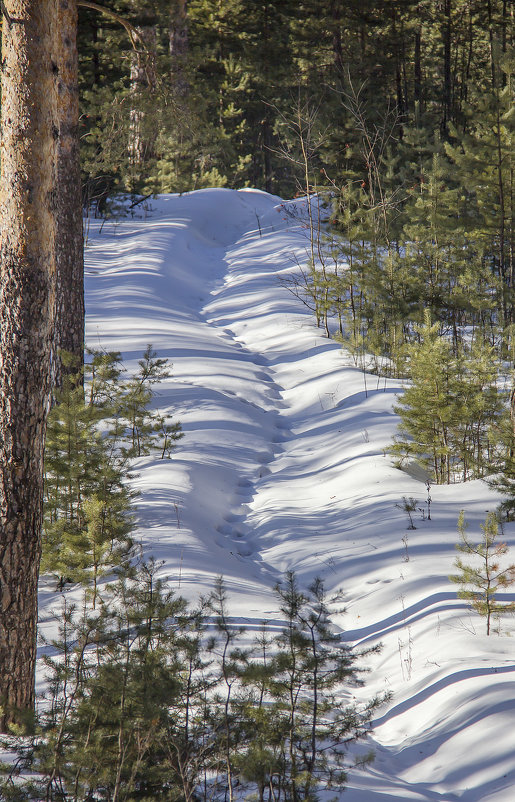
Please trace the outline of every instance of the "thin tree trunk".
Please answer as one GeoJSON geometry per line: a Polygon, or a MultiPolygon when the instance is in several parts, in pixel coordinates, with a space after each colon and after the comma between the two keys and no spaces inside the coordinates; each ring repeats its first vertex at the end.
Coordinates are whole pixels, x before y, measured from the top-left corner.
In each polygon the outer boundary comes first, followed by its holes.
{"type": "Polygon", "coordinates": [[[58,178],[57,199],[58,207],[56,253],[58,285],[57,300],[57,347],[72,354],[74,358],[71,366],[62,365],[58,353],[56,357],[56,381],[60,384],[62,374],[79,372],[83,365],[84,343],[84,269],[82,207],[78,127],[79,120],[78,64],[77,41],[77,0],[59,0],[59,46],[58,107],[59,123],[58,178]]]}
{"type": "Polygon", "coordinates": [[[3,708],[0,718],[0,729],[5,731],[10,722],[24,720],[33,710],[36,645],[37,593],[42,515],[44,441],[51,386],[51,356],[53,351],[56,293],[55,236],[55,178],[57,163],[57,0],[5,0],[4,7],[11,20],[4,13],[2,37],[2,120],[0,222],[0,609],[0,698],[3,708]]]}
{"type": "Polygon", "coordinates": [[[129,155],[132,168],[132,177],[131,182],[133,191],[140,188],[143,177],[149,173],[148,164],[155,155],[156,130],[149,124],[148,109],[142,101],[146,92],[152,93],[155,85],[155,65],[157,50],[157,28],[155,24],[136,27],[138,38],[146,50],[144,62],[138,52],[133,52],[130,74],[131,86],[135,103],[130,112],[130,124],[129,155]]]}
{"type": "Polygon", "coordinates": [[[451,55],[452,27],[451,16],[452,0],[444,0],[443,7],[444,19],[442,28],[443,48],[444,63],[443,64],[443,104],[442,129],[443,134],[447,135],[448,125],[451,118],[452,110],[452,91],[451,68],[451,55]]]}
{"type": "Polygon", "coordinates": [[[344,62],[342,42],[342,33],[341,29],[342,23],[342,13],[341,0],[331,0],[330,8],[330,12],[332,23],[332,42],[333,64],[336,72],[338,76],[342,76],[344,71],[344,62]]]}
{"type": "Polygon", "coordinates": [[[169,49],[171,61],[171,70],[173,86],[173,90],[180,95],[186,95],[188,91],[188,84],[185,72],[186,62],[188,54],[188,28],[187,5],[188,0],[172,0],[170,8],[169,49]]]}
{"type": "MultiPolygon", "coordinates": [[[[263,144],[264,177],[265,190],[271,194],[273,187],[273,173],[271,156],[272,150],[272,127],[271,113],[269,104],[265,104],[263,122],[262,121],[263,144]]],[[[270,33],[269,4],[264,2],[263,7],[264,18],[263,31],[263,45],[266,51],[269,47],[270,33]]],[[[263,74],[266,86],[270,84],[268,60],[265,58],[263,62],[263,74]]]]}
{"type": "Polygon", "coordinates": [[[491,77],[492,89],[494,90],[497,88],[496,71],[495,42],[492,13],[492,7],[491,0],[487,0],[487,9],[488,25],[489,39],[490,59],[491,77]]]}
{"type": "Polygon", "coordinates": [[[422,80],[421,57],[421,43],[422,31],[421,33],[421,26],[415,33],[414,64],[414,95],[415,103],[421,110],[422,92],[422,80]]]}
{"type": "Polygon", "coordinates": [[[171,0],[170,13],[169,45],[170,53],[172,59],[184,59],[188,52],[188,29],[187,6],[188,0],[171,0]]]}

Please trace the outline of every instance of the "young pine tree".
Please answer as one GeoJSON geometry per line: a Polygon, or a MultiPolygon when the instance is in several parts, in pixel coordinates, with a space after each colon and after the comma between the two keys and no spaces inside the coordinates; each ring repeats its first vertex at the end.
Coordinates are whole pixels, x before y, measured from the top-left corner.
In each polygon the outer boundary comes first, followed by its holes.
{"type": "Polygon", "coordinates": [[[486,634],[490,636],[492,617],[515,611],[515,603],[499,602],[496,597],[497,592],[505,589],[515,582],[515,563],[502,568],[500,560],[508,551],[507,544],[499,541],[499,527],[498,518],[495,512],[488,512],[485,521],[481,526],[482,536],[480,542],[474,543],[467,537],[467,526],[465,522],[464,511],[461,511],[458,522],[460,541],[456,547],[460,553],[470,558],[472,563],[466,562],[461,556],[456,558],[455,565],[459,572],[449,577],[452,582],[459,585],[458,597],[469,601],[472,608],[486,619],[486,634]]]}
{"type": "Polygon", "coordinates": [[[168,731],[174,727],[171,707],[177,695],[179,666],[176,656],[177,621],[184,615],[186,608],[184,601],[165,590],[163,582],[157,576],[159,566],[151,562],[141,564],[109,587],[98,614],[77,616],[69,610],[63,620],[60,636],[53,645],[57,655],[49,659],[52,699],[51,710],[43,715],[41,740],[36,748],[35,768],[46,776],[47,800],[74,799],[84,801],[92,798],[105,801],[146,799],[163,800],[179,797],[179,779],[166,759],[168,731]]]}
{"type": "Polygon", "coordinates": [[[148,454],[155,444],[154,435],[158,432],[162,438],[162,458],[166,454],[170,455],[176,443],[183,435],[180,430],[180,425],[171,423],[161,416],[148,409],[154,394],[152,387],[170,376],[167,359],[159,358],[150,343],[139,361],[139,370],[120,390],[115,411],[118,424],[124,429],[122,437],[128,442],[123,451],[128,457],[139,457],[143,454],[148,454]]]}
{"type": "Polygon", "coordinates": [[[393,410],[402,417],[398,432],[390,451],[402,460],[414,459],[430,472],[431,478],[440,483],[481,477],[489,470],[490,432],[502,419],[502,398],[496,387],[498,368],[491,348],[477,341],[470,346],[459,346],[455,354],[450,340],[440,334],[440,324],[430,322],[430,313],[426,309],[424,325],[415,327],[415,333],[419,340],[406,348],[411,381],[393,410]]]}
{"type": "Polygon", "coordinates": [[[457,423],[456,392],[456,381],[460,369],[454,356],[449,342],[439,334],[439,323],[430,323],[430,313],[426,312],[424,325],[414,329],[420,338],[420,343],[415,343],[407,349],[411,382],[406,388],[394,410],[401,418],[398,434],[391,449],[394,455],[403,459],[414,459],[427,469],[438,483],[450,483],[454,466],[452,453],[451,432],[457,423]]]}
{"type": "Polygon", "coordinates": [[[60,588],[68,581],[92,584],[92,598],[95,605],[98,579],[128,558],[132,545],[130,534],[133,526],[131,516],[132,495],[127,485],[129,470],[127,459],[113,448],[112,440],[101,431],[100,425],[106,413],[105,405],[87,403],[78,375],[70,374],[65,376],[54,406],[49,414],[45,460],[45,509],[42,560],[42,570],[58,576],[60,588]]]}
{"type": "Polygon", "coordinates": [[[355,651],[345,646],[330,624],[328,601],[323,584],[319,579],[314,581],[306,594],[300,591],[294,572],[288,572],[284,582],[275,589],[286,624],[274,640],[271,659],[260,661],[261,669],[254,681],[261,700],[264,692],[268,702],[258,719],[262,733],[264,724],[269,728],[269,744],[265,750],[271,799],[281,789],[284,799],[290,802],[317,800],[320,789],[328,785],[335,789],[343,790],[346,781],[345,760],[348,744],[366,737],[372,713],[382,700],[375,698],[363,706],[345,702],[351,687],[361,684],[359,661],[373,650],[355,651]]]}

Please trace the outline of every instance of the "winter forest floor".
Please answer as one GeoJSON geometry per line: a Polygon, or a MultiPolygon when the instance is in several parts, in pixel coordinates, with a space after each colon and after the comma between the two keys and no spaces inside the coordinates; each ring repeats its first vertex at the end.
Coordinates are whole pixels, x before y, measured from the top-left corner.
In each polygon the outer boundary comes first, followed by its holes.
{"type": "MultiPolygon", "coordinates": [[[[134,369],[148,342],[173,365],[172,376],[157,387],[156,405],[181,422],[185,433],[171,461],[155,455],[136,460],[138,499],[138,538],[146,555],[163,561],[160,574],[189,599],[211,590],[215,576],[224,574],[233,617],[253,630],[265,619],[278,620],[273,587],[287,569],[294,569],[302,587],[320,575],[329,591],[342,589],[347,613],[335,612],[333,621],[348,642],[360,645],[383,643],[382,653],[370,656],[366,687],[352,690],[359,699],[390,690],[393,699],[378,712],[370,741],[377,758],[370,769],[350,772],[346,802],[436,801],[509,802],[515,798],[515,673],[514,650],[515,621],[507,616],[500,621],[500,633],[486,638],[484,620],[469,610],[447,578],[453,571],[459,510],[464,509],[474,537],[487,511],[498,502],[484,482],[432,487],[431,521],[415,512],[413,531],[401,506],[403,496],[416,498],[425,515],[427,491],[424,482],[394,468],[385,450],[395,431],[396,417],[392,410],[401,383],[364,374],[337,343],[323,338],[310,313],[279,280],[307,260],[308,241],[300,201],[286,202],[260,191],[217,189],[155,199],[147,212],[116,222],[91,221],[86,256],[87,343],[92,347],[121,351],[127,368],[134,369]]],[[[55,581],[42,577],[40,611],[42,631],[52,630],[51,610],[56,604],[55,581]]],[[[514,546],[515,526],[506,529],[507,542],[514,546]]]]}

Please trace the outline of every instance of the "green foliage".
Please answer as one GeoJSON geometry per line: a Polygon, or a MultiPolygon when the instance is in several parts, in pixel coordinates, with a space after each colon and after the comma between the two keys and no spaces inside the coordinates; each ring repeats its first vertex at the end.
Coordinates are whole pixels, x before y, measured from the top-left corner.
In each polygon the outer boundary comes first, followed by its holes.
{"type": "Polygon", "coordinates": [[[247,702],[252,704],[251,733],[247,748],[240,745],[240,760],[245,766],[243,775],[257,783],[262,800],[265,787],[274,795],[281,788],[287,802],[318,799],[318,792],[325,787],[343,790],[346,781],[345,756],[349,743],[365,737],[372,714],[382,699],[375,698],[362,707],[348,701],[349,687],[361,684],[359,663],[364,656],[375,650],[355,651],[345,647],[339,636],[334,633],[329,618],[329,603],[321,580],[315,580],[306,593],[301,592],[294,572],[288,572],[283,583],[275,589],[286,624],[270,645],[263,632],[256,646],[260,653],[260,658],[251,662],[243,675],[249,694],[247,702]]]}
{"type": "Polygon", "coordinates": [[[148,408],[153,395],[152,386],[170,376],[167,367],[167,360],[157,358],[157,354],[149,343],[139,364],[139,371],[124,386],[121,393],[118,397],[115,411],[119,422],[125,424],[126,430],[123,435],[128,442],[126,450],[127,455],[131,457],[149,453],[152,442],[151,436],[165,421],[150,412],[148,408]]]}
{"type": "Polygon", "coordinates": [[[441,335],[439,323],[431,324],[428,311],[424,325],[414,328],[420,340],[407,348],[411,380],[394,410],[402,417],[398,432],[390,452],[398,457],[402,466],[405,460],[415,460],[430,472],[431,478],[440,483],[480,477],[490,470],[490,431],[502,417],[502,398],[497,389],[497,370],[493,357],[493,349],[475,343],[469,348],[462,348],[454,355],[450,341],[441,335]]]}
{"type": "Polygon", "coordinates": [[[456,547],[460,553],[472,559],[472,563],[466,563],[462,557],[456,557],[455,566],[460,572],[449,577],[451,581],[459,585],[458,597],[469,601],[472,608],[480,615],[486,617],[486,634],[490,635],[492,617],[515,611],[515,603],[499,602],[496,595],[500,590],[504,590],[515,582],[515,563],[501,568],[500,558],[508,553],[507,543],[499,542],[499,521],[495,512],[487,513],[485,523],[481,525],[482,537],[479,543],[472,542],[467,535],[467,525],[466,525],[463,511],[459,515],[458,526],[460,541],[456,547]]]}
{"type": "MultiPolygon", "coordinates": [[[[115,192],[183,191],[206,186],[255,186],[284,195],[293,195],[304,173],[299,163],[283,160],[284,151],[296,150],[296,138],[286,122],[293,118],[299,92],[318,101],[322,144],[316,162],[339,186],[350,168],[373,196],[378,187],[373,163],[363,159],[363,129],[348,103],[356,94],[379,162],[390,159],[390,180],[383,181],[384,199],[402,198],[405,187],[419,180],[413,169],[435,131],[445,141],[457,130],[467,135],[481,126],[495,140],[499,119],[487,119],[484,103],[492,94],[505,111],[510,105],[510,96],[509,3],[493,0],[486,4],[454,0],[445,19],[430,0],[351,0],[341,4],[330,0],[271,0],[265,3],[246,3],[241,0],[190,0],[187,4],[168,0],[112,0],[108,7],[135,26],[147,49],[147,57],[134,53],[125,29],[114,19],[93,9],[79,8],[79,34],[82,160],[86,201],[104,214],[115,192]],[[387,157],[381,130],[387,117],[391,117],[392,153],[387,157]],[[415,126],[421,136],[409,146],[410,128],[415,126]]],[[[503,162],[509,172],[508,139],[503,162]]],[[[482,186],[476,179],[469,185],[472,193],[482,186]]],[[[489,169],[495,171],[498,161],[493,153],[489,169]]]]}
{"type": "Polygon", "coordinates": [[[95,604],[98,579],[128,558],[131,547],[131,494],[126,485],[129,476],[127,460],[113,449],[110,438],[103,436],[100,426],[105,412],[105,407],[85,402],[83,386],[77,373],[65,376],[54,406],[49,413],[45,457],[45,497],[42,563],[42,571],[54,573],[59,579],[60,586],[69,581],[92,585],[93,600],[95,604]]]}
{"type": "Polygon", "coordinates": [[[416,498],[403,496],[401,504],[396,504],[395,506],[403,511],[407,514],[408,518],[409,524],[407,528],[410,530],[414,530],[417,528],[413,522],[413,513],[416,512],[418,502],[416,498]]]}
{"type": "Polygon", "coordinates": [[[360,706],[351,700],[356,684],[362,684],[360,662],[367,652],[350,650],[333,631],[323,584],[317,579],[306,594],[300,592],[295,576],[290,572],[277,593],[286,622],[282,632],[272,636],[264,628],[248,651],[237,646],[242,631],[230,622],[225,585],[220,578],[210,598],[193,610],[167,590],[158,564],[140,562],[107,587],[95,611],[76,607],[62,596],[58,635],[45,659],[49,678],[48,702],[43,709],[35,739],[22,741],[17,765],[1,769],[0,793],[7,799],[45,799],[49,802],[100,800],[159,800],[188,802],[226,799],[239,792],[255,792],[260,801],[276,799],[279,790],[284,801],[317,800],[327,786],[340,791],[345,787],[345,756],[349,743],[365,737],[371,716],[381,699],[360,706]],[[208,627],[207,615],[215,618],[215,631],[208,627]],[[26,782],[20,775],[24,771],[36,779],[26,782]]]}
{"type": "Polygon", "coordinates": [[[513,390],[510,399],[510,409],[501,420],[497,430],[495,446],[499,456],[494,466],[498,471],[488,478],[490,484],[505,497],[499,506],[500,512],[509,522],[515,519],[515,447],[514,412],[513,406],[514,400],[513,390]]]}
{"type": "Polygon", "coordinates": [[[514,321],[514,307],[513,252],[515,241],[515,214],[513,186],[515,141],[514,86],[513,78],[515,59],[512,51],[508,51],[498,58],[499,74],[495,85],[485,92],[474,88],[474,104],[466,110],[469,126],[464,134],[452,126],[452,141],[446,144],[446,151],[460,180],[460,196],[455,209],[462,218],[469,237],[486,267],[498,282],[498,309],[506,353],[513,347],[510,327],[514,321]]]}
{"type": "Polygon", "coordinates": [[[149,344],[139,364],[139,370],[130,380],[122,382],[122,368],[119,355],[93,351],[91,361],[87,367],[90,377],[84,391],[80,375],[71,373],[65,377],[49,415],[45,459],[45,495],[42,570],[57,575],[61,588],[65,582],[80,582],[90,587],[94,606],[97,599],[98,580],[128,559],[131,553],[132,507],[133,494],[129,488],[131,458],[149,453],[151,448],[160,449],[162,458],[170,455],[182,434],[179,423],[174,423],[148,409],[153,396],[153,386],[168,375],[165,359],[159,359],[149,344]]]}
{"type": "Polygon", "coordinates": [[[124,575],[106,591],[98,615],[80,614],[64,600],[59,638],[52,644],[57,656],[46,659],[51,675],[52,706],[42,719],[42,732],[35,754],[36,767],[43,774],[47,799],[59,799],[64,787],[72,799],[172,799],[171,791],[178,783],[166,759],[165,733],[173,724],[170,708],[178,692],[178,666],[175,654],[175,644],[185,603],[165,590],[163,583],[157,576],[159,565],[150,563],[139,565],[132,575],[124,575]]]}

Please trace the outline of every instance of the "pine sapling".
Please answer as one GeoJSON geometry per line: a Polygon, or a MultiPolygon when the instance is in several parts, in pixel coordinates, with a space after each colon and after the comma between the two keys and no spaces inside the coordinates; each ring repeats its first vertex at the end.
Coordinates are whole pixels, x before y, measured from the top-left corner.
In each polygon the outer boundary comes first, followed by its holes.
{"type": "MultiPolygon", "coordinates": [[[[160,428],[163,420],[151,412],[148,408],[153,396],[152,386],[170,376],[167,359],[158,358],[151,344],[148,344],[142,358],[139,362],[139,370],[127,384],[121,399],[120,412],[121,418],[127,423],[129,447],[127,451],[129,456],[140,456],[148,453],[153,433],[160,428]]],[[[169,440],[171,440],[172,429],[168,427],[169,440]]]]}
{"type": "Polygon", "coordinates": [[[172,452],[176,447],[177,441],[181,439],[185,434],[181,431],[181,424],[177,422],[172,422],[166,419],[166,417],[158,416],[156,422],[156,432],[162,439],[161,459],[165,459],[165,457],[171,458],[172,452]]]}
{"type": "Polygon", "coordinates": [[[459,585],[458,597],[467,600],[475,611],[486,618],[486,634],[490,636],[492,616],[515,611],[515,602],[499,602],[496,597],[497,592],[506,588],[515,582],[515,563],[502,568],[499,559],[508,553],[508,544],[498,541],[499,529],[498,519],[495,512],[488,512],[484,524],[481,525],[482,537],[479,543],[472,542],[467,535],[464,511],[461,511],[458,522],[458,529],[461,540],[456,547],[460,553],[476,558],[473,564],[466,564],[460,556],[456,558],[455,565],[459,572],[449,577],[451,581],[459,585]]]}
{"type": "Polygon", "coordinates": [[[219,576],[215,581],[215,587],[210,597],[210,606],[215,617],[217,641],[216,646],[218,652],[219,682],[220,691],[215,697],[219,712],[220,752],[225,768],[226,798],[229,802],[233,802],[235,782],[234,757],[237,751],[239,741],[238,732],[238,715],[234,716],[233,701],[234,692],[238,686],[246,659],[245,653],[234,646],[243,630],[231,624],[228,617],[227,598],[223,577],[219,576]]]}
{"type": "Polygon", "coordinates": [[[416,511],[417,507],[417,502],[416,498],[403,496],[402,500],[402,504],[396,504],[395,506],[400,509],[404,511],[408,515],[409,523],[408,530],[415,530],[416,526],[414,525],[413,520],[412,514],[416,511]]]}

